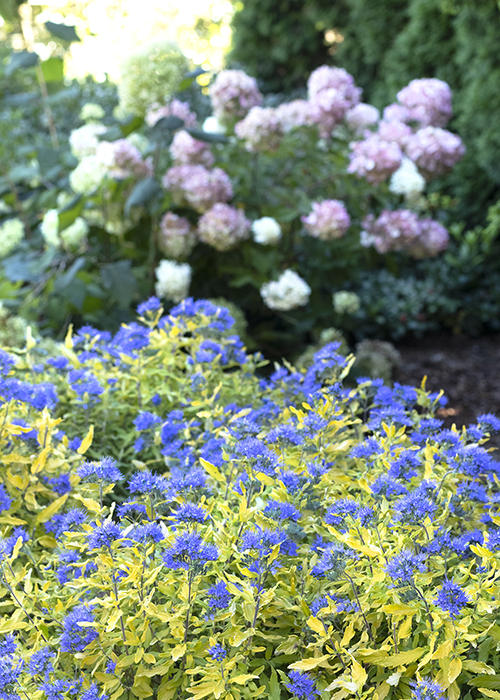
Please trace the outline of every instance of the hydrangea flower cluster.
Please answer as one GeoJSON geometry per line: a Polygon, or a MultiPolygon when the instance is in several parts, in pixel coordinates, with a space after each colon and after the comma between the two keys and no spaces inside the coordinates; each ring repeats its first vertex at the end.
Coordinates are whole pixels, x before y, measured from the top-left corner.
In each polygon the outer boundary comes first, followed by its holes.
{"type": "Polygon", "coordinates": [[[297,273],[290,269],[286,269],[279,277],[278,280],[265,283],[261,288],[260,293],[265,304],[270,309],[282,311],[288,311],[307,304],[311,291],[309,286],[297,273]]]}
{"type": "Polygon", "coordinates": [[[365,230],[362,237],[362,244],[367,246],[373,245],[379,253],[383,254],[388,252],[405,250],[415,258],[435,256],[447,248],[449,240],[449,234],[445,227],[431,219],[420,219],[414,211],[404,209],[393,211],[384,210],[376,220],[373,215],[369,215],[363,222],[365,230]]]}
{"type": "Polygon", "coordinates": [[[258,89],[256,80],[240,70],[226,70],[220,72],[210,88],[210,96],[214,113],[218,120],[222,123],[228,123],[245,117],[252,107],[260,106],[262,102],[262,95],[258,89]]]}
{"type": "Polygon", "coordinates": [[[432,126],[437,127],[445,127],[452,116],[452,92],[447,83],[435,78],[413,80],[404,88],[397,93],[398,102],[406,109],[405,121],[418,121],[422,127],[432,126]]]}
{"type": "Polygon", "coordinates": [[[146,112],[145,121],[151,128],[160,120],[172,116],[177,117],[183,121],[186,128],[192,128],[196,126],[197,119],[196,115],[190,108],[189,103],[174,98],[167,104],[163,106],[157,103],[150,104],[146,112]]]}
{"type": "Polygon", "coordinates": [[[203,213],[217,203],[225,203],[234,196],[231,182],[225,171],[218,167],[208,170],[202,165],[188,165],[172,166],[166,173],[163,179],[163,186],[171,192],[177,204],[187,203],[198,212],[203,213]]]}
{"type": "Polygon", "coordinates": [[[383,182],[400,167],[402,159],[402,153],[398,143],[384,140],[378,134],[373,134],[364,140],[351,143],[350,161],[347,171],[354,174],[359,178],[363,178],[374,185],[383,182]]]}
{"type": "Polygon", "coordinates": [[[155,286],[155,290],[158,297],[167,299],[177,303],[188,296],[189,286],[191,281],[192,271],[190,265],[186,263],[179,263],[175,261],[166,259],[161,261],[155,271],[157,281],[155,286]]]}
{"type": "Polygon", "coordinates": [[[203,214],[198,223],[198,235],[200,240],[220,251],[225,251],[231,249],[239,242],[248,238],[251,224],[244,214],[242,210],[236,208],[226,204],[218,203],[203,214]]]}
{"type": "Polygon", "coordinates": [[[214,163],[214,157],[210,150],[209,145],[194,138],[186,130],[180,130],[175,133],[170,149],[170,153],[173,159],[175,165],[189,165],[197,164],[205,166],[207,168],[211,168],[214,163]]]}
{"type": "Polygon", "coordinates": [[[466,151],[460,137],[444,129],[428,126],[418,131],[408,139],[405,150],[408,157],[414,162],[425,177],[429,180],[450,171],[463,156],[466,151]]]}
{"type": "Polygon", "coordinates": [[[346,209],[344,203],[338,200],[323,200],[322,202],[312,202],[312,211],[309,215],[301,217],[302,222],[307,233],[313,237],[326,241],[342,237],[349,228],[351,221],[346,209]]]}
{"type": "Polygon", "coordinates": [[[170,258],[179,259],[186,258],[192,250],[196,242],[196,237],[193,229],[190,223],[186,218],[169,211],[165,213],[160,222],[158,241],[158,245],[161,251],[170,258]]]}
{"type": "Polygon", "coordinates": [[[238,137],[245,141],[245,146],[248,151],[253,152],[263,151],[272,152],[276,150],[280,144],[283,129],[278,115],[275,109],[256,106],[252,107],[244,119],[236,123],[235,128],[235,132],[238,137]]]}

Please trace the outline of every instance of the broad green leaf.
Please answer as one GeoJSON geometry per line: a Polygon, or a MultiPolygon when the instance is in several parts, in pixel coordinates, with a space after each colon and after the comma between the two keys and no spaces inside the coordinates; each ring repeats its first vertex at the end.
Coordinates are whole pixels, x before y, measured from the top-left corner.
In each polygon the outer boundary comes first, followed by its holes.
{"type": "Polygon", "coordinates": [[[54,36],[64,41],[71,42],[77,42],[81,41],[77,33],[74,25],[69,25],[47,21],[45,24],[46,29],[54,36]]]}

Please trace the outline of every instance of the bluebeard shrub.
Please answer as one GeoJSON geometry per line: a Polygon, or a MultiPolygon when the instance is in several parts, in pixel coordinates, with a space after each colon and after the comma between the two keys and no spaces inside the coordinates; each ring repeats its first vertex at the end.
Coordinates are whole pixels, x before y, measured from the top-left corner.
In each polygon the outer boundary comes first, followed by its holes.
{"type": "MultiPolygon", "coordinates": [[[[417,388],[361,378],[355,388],[343,385],[353,359],[337,355],[335,343],[320,350],[307,372],[280,366],[267,381],[255,378],[255,358],[225,366],[217,359],[199,364],[195,358],[211,316],[204,315],[209,307],[188,302],[175,314],[163,318],[153,300],[149,307],[159,318],[132,328],[139,345],[124,351],[115,339],[85,331],[91,356],[79,361],[77,343],[68,342],[63,352],[71,364],[93,373],[104,390],[93,403],[84,394],[73,396],[66,378],[54,378],[55,412],[66,402],[65,421],[32,404],[38,384],[0,406],[1,484],[0,590],[3,615],[0,621],[0,697],[91,700],[143,698],[166,699],[337,698],[419,699],[496,697],[500,674],[498,612],[500,537],[498,477],[500,464],[486,446],[490,432],[500,428],[497,416],[483,415],[471,429],[445,430],[433,414],[443,398],[417,388]],[[92,428],[93,420],[102,420],[110,386],[127,393],[128,410],[108,407],[106,434],[92,428]],[[79,412],[89,420],[76,452],[61,432],[79,412]],[[124,457],[138,433],[148,433],[144,459],[124,457]],[[102,452],[110,433],[121,464],[102,452]],[[194,375],[202,376],[210,389],[189,393],[194,375]],[[67,476],[71,490],[59,495],[59,476],[67,476]],[[125,435],[121,422],[126,414],[131,435],[125,435]],[[102,456],[88,460],[90,448],[102,456]]],[[[2,383],[11,382],[29,366],[29,352],[21,364],[1,354],[2,383]]],[[[123,328],[119,337],[130,339],[129,328],[123,328]]],[[[45,373],[35,375],[45,385],[45,373]]]]}

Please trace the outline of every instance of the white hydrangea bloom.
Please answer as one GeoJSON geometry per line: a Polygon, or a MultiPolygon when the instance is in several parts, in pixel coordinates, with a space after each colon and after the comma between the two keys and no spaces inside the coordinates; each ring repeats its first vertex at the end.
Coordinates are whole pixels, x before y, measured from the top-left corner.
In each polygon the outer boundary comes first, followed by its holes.
{"type": "Polygon", "coordinates": [[[76,246],[80,244],[84,240],[88,233],[89,229],[88,223],[82,217],[77,217],[73,223],[61,232],[61,237],[65,245],[69,247],[76,246]]]}
{"type": "Polygon", "coordinates": [[[105,111],[102,106],[96,103],[90,103],[90,102],[83,105],[79,116],[82,121],[98,121],[105,116],[105,111]]]}
{"type": "Polygon", "coordinates": [[[19,218],[11,218],[4,222],[0,226],[0,258],[6,257],[10,252],[14,250],[24,237],[24,224],[19,218]]]}
{"type": "Polygon", "coordinates": [[[419,172],[414,162],[407,157],[403,157],[400,167],[393,173],[390,180],[389,189],[392,193],[411,196],[422,192],[425,188],[426,182],[424,178],[419,172]]]}
{"type": "Polygon", "coordinates": [[[332,300],[335,311],[340,314],[354,314],[360,309],[360,298],[356,293],[347,291],[340,291],[333,294],[332,300]]]}
{"type": "Polygon", "coordinates": [[[69,138],[70,145],[72,154],[79,160],[91,155],[95,155],[99,142],[99,136],[105,133],[107,129],[103,124],[88,123],[83,126],[72,131],[69,138]]]}
{"type": "Polygon", "coordinates": [[[90,155],[81,160],[80,164],[70,174],[69,178],[71,186],[74,192],[82,194],[91,194],[101,183],[106,174],[107,170],[106,165],[95,155],[90,155]]]}
{"type": "Polygon", "coordinates": [[[263,217],[253,222],[251,228],[255,242],[262,245],[271,245],[275,244],[280,240],[282,233],[279,223],[273,217],[263,217]]]}
{"type": "Polygon", "coordinates": [[[162,260],[156,269],[155,273],[157,280],[155,287],[156,294],[158,297],[167,299],[177,303],[184,299],[188,294],[192,273],[192,269],[190,265],[186,263],[180,263],[170,260],[162,260]]]}
{"type": "Polygon", "coordinates": [[[208,133],[225,134],[226,130],[225,128],[214,115],[207,117],[204,121],[202,126],[202,130],[208,133]]]}
{"type": "Polygon", "coordinates": [[[59,226],[58,211],[55,209],[50,209],[45,214],[40,227],[41,232],[46,244],[50,246],[58,247],[60,243],[59,232],[59,226]]]}
{"type": "Polygon", "coordinates": [[[272,281],[264,284],[260,289],[260,293],[267,307],[274,310],[287,311],[307,304],[310,296],[311,290],[308,284],[294,271],[287,269],[280,276],[277,281],[272,281]]]}

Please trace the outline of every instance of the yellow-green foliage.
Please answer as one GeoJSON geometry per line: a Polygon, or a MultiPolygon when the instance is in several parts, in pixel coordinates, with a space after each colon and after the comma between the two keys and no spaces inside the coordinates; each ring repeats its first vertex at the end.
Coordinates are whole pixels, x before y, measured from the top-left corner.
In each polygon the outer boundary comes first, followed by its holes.
{"type": "MultiPolygon", "coordinates": [[[[341,385],[354,359],[337,355],[338,343],[321,348],[305,374],[280,368],[249,399],[234,395],[232,405],[224,404],[222,388],[173,412],[139,413],[136,427],[147,445],[137,449],[155,457],[135,460],[136,469],[125,487],[116,463],[110,457],[81,465],[78,454],[68,457],[65,440],[47,456],[45,470],[71,472],[71,490],[64,501],[35,495],[40,507],[24,532],[6,529],[0,552],[5,615],[0,624],[0,648],[6,650],[0,673],[0,691],[39,700],[76,697],[80,700],[150,698],[154,700],[220,698],[231,700],[304,698],[378,700],[414,697],[418,700],[496,698],[500,685],[498,606],[499,596],[498,464],[483,445],[500,423],[494,416],[481,416],[478,425],[462,431],[444,431],[432,414],[441,399],[422,390],[367,381],[350,390],[341,385]],[[51,667],[32,672],[17,665],[19,657],[28,661],[40,653],[52,653],[51,667]],[[113,500],[116,481],[128,499],[119,506],[113,500]]],[[[213,322],[214,316],[185,313],[151,333],[141,355],[147,369],[122,357],[113,371],[124,374],[133,366],[145,401],[151,390],[143,391],[143,377],[157,366],[147,363],[148,352],[179,342],[186,362],[172,359],[165,376],[182,376],[180,394],[190,375],[212,375],[227,349],[219,337],[221,353],[203,361],[197,330],[213,322]]],[[[58,427],[46,409],[42,414],[28,479],[38,474],[35,465],[58,427]]],[[[254,389],[257,385],[242,354],[228,373],[254,389]]],[[[4,487],[13,498],[26,484],[5,479],[4,487]]],[[[143,317],[154,328],[159,320],[155,312],[143,317]]],[[[4,518],[16,512],[14,505],[4,509],[4,518]]],[[[2,461],[13,452],[5,442],[2,461]]],[[[79,452],[90,447],[91,431],[79,452]]]]}

